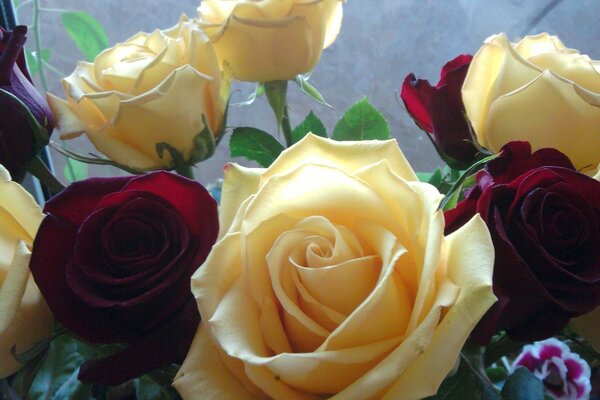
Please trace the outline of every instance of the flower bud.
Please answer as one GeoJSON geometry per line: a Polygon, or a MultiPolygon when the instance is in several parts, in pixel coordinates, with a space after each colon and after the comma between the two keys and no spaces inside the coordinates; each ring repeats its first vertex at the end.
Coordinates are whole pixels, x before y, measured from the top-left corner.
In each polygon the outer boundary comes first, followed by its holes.
{"type": "Polygon", "coordinates": [[[27,26],[17,26],[11,33],[0,29],[0,163],[7,168],[14,180],[18,180],[24,175],[24,165],[46,145],[54,127],[54,119],[50,109],[45,99],[34,87],[26,66],[23,47],[26,40],[27,26]],[[29,118],[25,106],[40,126],[36,126],[29,118]]]}

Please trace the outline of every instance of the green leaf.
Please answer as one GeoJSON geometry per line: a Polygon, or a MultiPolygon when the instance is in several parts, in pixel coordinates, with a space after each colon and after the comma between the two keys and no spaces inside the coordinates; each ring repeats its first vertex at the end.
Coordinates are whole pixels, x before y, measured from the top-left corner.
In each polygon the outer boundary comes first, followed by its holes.
{"type": "Polygon", "coordinates": [[[98,54],[103,50],[109,46],[108,38],[103,26],[92,16],[88,12],[79,11],[75,12],[65,12],[60,16],[64,27],[68,34],[85,57],[87,61],[93,61],[98,54]]]}
{"type": "Polygon", "coordinates": [[[519,367],[509,376],[502,390],[502,398],[506,400],[544,400],[544,395],[543,384],[541,380],[534,376],[532,372],[523,367],[519,367]]]}
{"type": "Polygon", "coordinates": [[[77,378],[80,366],[84,361],[79,348],[86,345],[67,335],[60,335],[52,342],[38,371],[31,385],[27,398],[32,400],[43,399],[51,399],[55,400],[68,399],[90,399],[91,395],[91,385],[81,383],[77,378]]]}
{"type": "Polygon", "coordinates": [[[453,375],[445,379],[440,386],[436,395],[426,398],[429,400],[461,400],[470,399],[493,400],[501,400],[496,388],[490,382],[473,371],[469,364],[461,357],[461,363],[457,372],[453,375]]]}
{"type": "MultiPolygon", "coordinates": [[[[38,74],[39,70],[38,62],[37,57],[37,52],[32,51],[25,52],[27,63],[28,68],[31,76],[38,74]]],[[[44,63],[48,62],[51,56],[51,51],[48,49],[41,49],[41,58],[44,63]]]]}
{"type": "Polygon", "coordinates": [[[292,133],[292,143],[295,143],[302,139],[305,135],[311,132],[316,135],[322,137],[327,137],[326,129],[321,120],[311,111],[307,116],[304,121],[295,128],[292,133]]]}
{"type": "Polygon", "coordinates": [[[420,182],[429,182],[429,181],[433,175],[433,173],[423,172],[416,172],[417,178],[418,178],[420,182]]]}
{"type": "Polygon", "coordinates": [[[149,375],[144,375],[134,381],[136,398],[141,399],[171,400],[180,398],[176,391],[171,388],[170,383],[161,384],[153,379],[149,375]]]}
{"type": "Polygon", "coordinates": [[[441,169],[437,168],[433,173],[428,181],[428,183],[434,186],[439,189],[441,185],[443,182],[443,175],[441,169]]]}
{"type": "Polygon", "coordinates": [[[486,373],[490,380],[495,383],[504,381],[508,377],[507,373],[505,368],[500,367],[488,367],[490,368],[486,368],[486,373]]]}
{"type": "Polygon", "coordinates": [[[20,0],[13,0],[13,6],[15,9],[19,6],[20,2],[20,0]]]}
{"type": "Polygon", "coordinates": [[[444,192],[446,195],[440,204],[439,209],[446,210],[449,203],[456,200],[455,193],[461,191],[463,183],[468,177],[474,174],[485,166],[486,163],[498,157],[500,154],[495,154],[480,160],[473,164],[465,171],[462,174],[453,184],[449,190],[444,192]]]}
{"type": "Polygon", "coordinates": [[[348,109],[341,120],[335,126],[332,137],[333,139],[342,141],[357,140],[370,140],[375,139],[384,140],[390,138],[390,130],[388,122],[384,117],[375,107],[370,104],[366,98],[363,98],[348,109]]]}
{"type": "Polygon", "coordinates": [[[67,159],[67,163],[64,167],[64,175],[67,181],[71,183],[77,181],[82,180],[88,177],[88,173],[89,169],[88,165],[82,162],[75,160],[71,159],[67,159]]]}
{"type": "Polygon", "coordinates": [[[324,98],[315,87],[308,83],[308,77],[304,75],[300,74],[295,77],[294,81],[298,87],[301,92],[320,103],[321,104],[333,109],[333,107],[326,102],[324,98]]]}
{"type": "Polygon", "coordinates": [[[234,129],[229,143],[230,151],[232,157],[242,156],[254,161],[263,167],[268,167],[279,155],[285,149],[277,140],[267,133],[259,129],[248,127],[240,127],[234,129]]]}

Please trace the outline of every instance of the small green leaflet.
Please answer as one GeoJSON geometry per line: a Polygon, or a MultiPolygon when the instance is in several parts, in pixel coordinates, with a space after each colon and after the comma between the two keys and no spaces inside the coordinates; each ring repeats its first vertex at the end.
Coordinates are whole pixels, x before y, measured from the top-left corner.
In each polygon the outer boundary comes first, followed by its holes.
{"type": "MultiPolygon", "coordinates": [[[[38,74],[39,68],[36,52],[30,51],[25,52],[27,61],[27,65],[31,76],[38,74]]],[[[41,49],[41,58],[44,63],[46,63],[50,60],[51,53],[49,49],[41,49]]]]}
{"type": "Polygon", "coordinates": [[[435,396],[426,397],[426,400],[462,400],[469,399],[492,400],[500,400],[501,398],[497,390],[486,378],[481,376],[473,370],[468,362],[461,355],[460,365],[458,370],[455,374],[444,379],[435,396]]]}
{"type": "Polygon", "coordinates": [[[292,143],[295,143],[302,139],[304,136],[310,132],[318,136],[327,137],[326,129],[324,125],[320,119],[311,111],[307,116],[304,121],[294,128],[292,135],[292,143]]]}
{"type": "Polygon", "coordinates": [[[67,181],[70,183],[77,181],[82,180],[88,177],[88,171],[89,169],[88,164],[72,159],[67,159],[64,168],[64,175],[67,181]]]}
{"type": "Polygon", "coordinates": [[[341,120],[335,126],[332,137],[333,139],[342,141],[359,140],[371,140],[375,139],[384,140],[390,138],[390,128],[388,122],[380,112],[365,98],[363,98],[348,109],[341,120]]]}
{"type": "Polygon", "coordinates": [[[80,12],[64,12],[61,16],[62,22],[65,29],[76,45],[84,55],[87,61],[93,61],[100,52],[108,47],[108,38],[103,26],[92,16],[86,12],[78,11],[80,12]]]}
{"type": "Polygon", "coordinates": [[[256,161],[261,167],[267,167],[277,158],[284,148],[277,140],[266,132],[255,128],[247,127],[234,128],[229,144],[231,157],[236,157],[240,156],[245,157],[250,160],[256,161]]]}

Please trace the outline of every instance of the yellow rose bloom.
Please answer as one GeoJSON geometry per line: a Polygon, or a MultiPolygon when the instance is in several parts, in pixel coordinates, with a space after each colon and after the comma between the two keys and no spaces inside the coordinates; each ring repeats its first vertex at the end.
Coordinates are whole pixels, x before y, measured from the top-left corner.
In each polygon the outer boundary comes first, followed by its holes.
{"type": "Polygon", "coordinates": [[[480,144],[497,153],[506,142],[518,140],[530,142],[534,151],[546,147],[556,148],[568,156],[577,169],[593,174],[600,162],[600,73],[599,63],[573,49],[568,49],[557,37],[545,34],[526,37],[516,44],[510,42],[504,34],[491,36],[473,58],[463,85],[462,95],[465,108],[480,144]]]}
{"type": "Polygon", "coordinates": [[[492,290],[493,245],[484,222],[477,216],[452,235],[444,236],[444,216],[438,206],[442,196],[432,185],[419,182],[395,141],[338,142],[309,135],[285,152],[267,169],[244,168],[233,164],[226,166],[220,213],[221,232],[209,257],[192,278],[192,287],[203,319],[187,357],[173,384],[184,399],[316,399],[326,397],[338,399],[416,399],[435,394],[440,384],[455,365],[461,348],[472,329],[495,300],[492,290]]]}
{"type": "Polygon", "coordinates": [[[12,354],[12,348],[16,347],[16,353],[20,354],[30,349],[32,345],[50,336],[53,326],[53,320],[50,312],[29,271],[30,250],[35,236],[43,217],[41,210],[31,195],[16,183],[11,181],[8,171],[0,164],[0,378],[6,377],[17,371],[21,366],[12,354]]]}
{"type": "Polygon", "coordinates": [[[320,58],[323,49],[333,43],[340,29],[343,15],[342,0],[203,0],[198,10],[200,23],[211,39],[220,62],[229,66],[237,79],[245,81],[265,82],[279,80],[291,80],[297,75],[312,71],[320,58]]]}
{"type": "Polygon", "coordinates": [[[81,62],[70,76],[62,80],[66,101],[48,94],[49,103],[57,119],[57,125],[63,139],[75,138],[84,133],[98,150],[116,162],[138,170],[168,168],[172,166],[172,159],[169,152],[164,152],[162,159],[157,152],[156,144],[166,143],[178,150],[186,161],[191,158],[195,147],[194,139],[205,127],[203,116],[213,133],[219,132],[223,124],[228,84],[222,77],[218,61],[209,40],[194,21],[182,16],[178,24],[170,29],[138,34],[98,55],[93,63],[81,62]]]}

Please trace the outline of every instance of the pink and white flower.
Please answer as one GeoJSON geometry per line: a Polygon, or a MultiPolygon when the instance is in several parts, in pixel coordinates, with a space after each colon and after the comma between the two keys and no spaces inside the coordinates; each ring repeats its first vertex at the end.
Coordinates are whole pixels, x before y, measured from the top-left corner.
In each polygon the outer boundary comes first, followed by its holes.
{"type": "Polygon", "coordinates": [[[564,343],[554,338],[550,338],[524,347],[521,353],[512,364],[511,372],[521,366],[527,368],[538,378],[543,381],[545,392],[555,399],[566,400],[588,399],[591,389],[590,377],[591,373],[588,363],[577,354],[571,352],[569,347],[564,343]]]}

